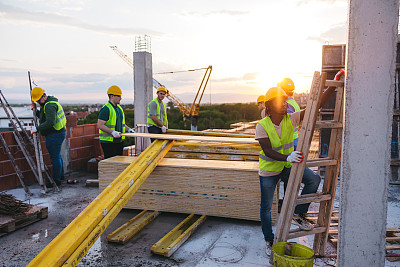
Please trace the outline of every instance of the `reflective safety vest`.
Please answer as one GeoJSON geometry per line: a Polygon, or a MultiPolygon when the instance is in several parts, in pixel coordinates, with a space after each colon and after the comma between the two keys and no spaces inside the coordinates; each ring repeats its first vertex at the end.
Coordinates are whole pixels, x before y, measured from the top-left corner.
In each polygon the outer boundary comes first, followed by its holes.
{"type": "MultiPolygon", "coordinates": [[[[155,125],[153,126],[159,126],[152,120],[150,112],[150,106],[151,102],[155,102],[157,105],[157,111],[156,115],[157,119],[161,120],[161,115],[160,106],[159,102],[157,98],[154,98],[148,105],[147,122],[147,124],[155,125]]],[[[164,125],[166,125],[167,121],[167,115],[166,106],[162,101],[164,111],[163,124],[164,125]]]]}
{"type": "Polygon", "coordinates": [[[44,106],[44,114],[46,111],[46,105],[50,103],[54,103],[57,105],[56,122],[53,126],[53,127],[55,130],[59,130],[66,126],[66,119],[62,106],[56,101],[48,101],[44,106]]]}
{"type": "MultiPolygon", "coordinates": [[[[295,111],[296,112],[301,110],[299,106],[296,101],[292,98],[286,101],[287,103],[294,107],[295,111]]],[[[294,139],[298,138],[299,136],[298,132],[299,126],[297,126],[294,132],[294,139]]]]}
{"type": "MultiPolygon", "coordinates": [[[[106,120],[105,126],[112,130],[113,131],[115,131],[116,127],[117,117],[116,111],[114,109],[113,105],[109,102],[102,107],[107,107],[109,110],[109,118],[107,122],[106,120]]],[[[99,129],[99,137],[100,141],[104,141],[113,142],[114,138],[111,134],[105,132],[99,129]]],[[[122,107],[118,104],[117,103],[117,108],[121,109],[122,115],[122,133],[125,133],[125,116],[122,107]]],[[[126,136],[121,136],[122,140],[124,140],[126,136]]]]}
{"type": "MultiPolygon", "coordinates": [[[[293,136],[294,132],[293,126],[288,113],[283,117],[282,124],[282,129],[281,136],[280,139],[273,124],[269,116],[266,117],[259,122],[259,123],[265,130],[271,143],[272,149],[273,150],[279,153],[286,155],[290,154],[294,149],[294,140],[293,136]]],[[[282,171],[284,167],[290,168],[293,164],[285,161],[278,161],[274,159],[270,158],[266,156],[263,150],[261,150],[259,156],[259,168],[266,171],[274,172],[278,172],[282,171]]]]}

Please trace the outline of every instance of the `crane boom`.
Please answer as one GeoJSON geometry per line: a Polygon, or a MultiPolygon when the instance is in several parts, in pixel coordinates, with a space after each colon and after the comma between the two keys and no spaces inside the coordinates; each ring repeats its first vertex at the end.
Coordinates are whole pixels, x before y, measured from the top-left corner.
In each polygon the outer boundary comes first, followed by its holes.
{"type": "MultiPolygon", "coordinates": [[[[212,68],[210,64],[206,69],[206,70],[196,95],[192,104],[190,107],[187,105],[177,97],[171,93],[171,91],[167,89],[167,87],[159,82],[153,78],[153,87],[158,88],[162,86],[167,90],[166,96],[168,100],[172,102],[174,106],[177,106],[182,113],[185,121],[187,117],[190,118],[192,122],[192,126],[195,125],[195,129],[197,129],[197,122],[199,111],[200,103],[202,99],[203,95],[211,74],[212,68]],[[201,92],[198,102],[196,103],[198,97],[200,92],[201,92]]],[[[133,60],[115,46],[109,46],[116,53],[133,69],[134,67],[133,60]]]]}

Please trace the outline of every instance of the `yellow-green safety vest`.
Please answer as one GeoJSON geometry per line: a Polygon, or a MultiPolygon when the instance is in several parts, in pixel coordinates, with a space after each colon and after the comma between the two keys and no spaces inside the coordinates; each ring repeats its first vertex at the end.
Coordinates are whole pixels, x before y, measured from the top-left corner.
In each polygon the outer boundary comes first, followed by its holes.
{"type": "Polygon", "coordinates": [[[44,114],[46,111],[46,105],[50,103],[54,103],[57,105],[56,122],[53,126],[53,127],[55,130],[59,130],[66,126],[66,119],[62,106],[56,101],[48,101],[44,106],[44,114]]]}
{"type": "MultiPolygon", "coordinates": [[[[160,106],[159,102],[157,98],[154,98],[148,105],[147,122],[147,124],[155,125],[153,126],[159,126],[152,120],[150,112],[150,106],[151,102],[156,102],[157,106],[157,113],[156,115],[157,119],[161,120],[161,117],[160,106]]],[[[162,102],[164,110],[163,125],[166,125],[167,121],[167,116],[166,105],[162,102]]]]}
{"type": "MultiPolygon", "coordinates": [[[[113,106],[110,102],[109,102],[102,107],[107,107],[109,110],[109,118],[107,122],[106,120],[105,126],[112,130],[113,131],[115,131],[116,126],[117,116],[113,106]]],[[[113,142],[114,138],[111,134],[105,132],[100,129],[99,130],[99,137],[100,141],[106,141],[113,142]]],[[[122,108],[118,103],[117,106],[121,111],[122,113],[122,133],[125,133],[125,116],[122,108]]],[[[126,136],[121,136],[122,140],[124,140],[126,136]]]]}
{"type": "MultiPolygon", "coordinates": [[[[269,116],[266,117],[258,122],[265,130],[271,143],[272,149],[273,150],[279,153],[286,155],[290,154],[294,149],[294,131],[292,122],[291,122],[289,114],[287,114],[283,117],[282,124],[282,129],[281,136],[280,139],[273,124],[269,116]]],[[[261,149],[259,156],[259,168],[266,171],[274,172],[278,172],[282,171],[284,167],[290,168],[293,164],[285,161],[278,161],[274,159],[267,157],[261,149]]]]}
{"type": "MultiPolygon", "coordinates": [[[[294,107],[295,111],[296,112],[301,110],[299,106],[296,101],[292,98],[290,100],[289,98],[286,102],[294,107]]],[[[296,126],[296,128],[294,132],[294,139],[298,138],[299,136],[298,132],[299,126],[296,126]]]]}

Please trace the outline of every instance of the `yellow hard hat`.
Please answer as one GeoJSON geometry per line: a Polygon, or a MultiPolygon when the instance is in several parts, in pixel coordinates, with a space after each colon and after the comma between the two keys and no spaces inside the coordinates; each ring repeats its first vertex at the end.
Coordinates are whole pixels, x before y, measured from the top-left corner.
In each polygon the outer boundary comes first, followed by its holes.
{"type": "Polygon", "coordinates": [[[286,91],[294,91],[295,87],[294,82],[289,78],[284,78],[277,86],[285,90],[286,91]]]}
{"type": "Polygon", "coordinates": [[[162,86],[157,89],[157,93],[161,91],[165,92],[167,95],[167,91],[165,87],[162,86]]]}
{"type": "Polygon", "coordinates": [[[265,102],[265,96],[264,95],[260,95],[257,99],[257,103],[264,102],[265,102]]]}
{"type": "Polygon", "coordinates": [[[44,89],[43,89],[39,87],[34,87],[31,92],[31,95],[32,101],[37,101],[42,97],[45,92],[44,89]]]}
{"type": "Polygon", "coordinates": [[[122,95],[122,91],[118,86],[114,85],[110,87],[109,88],[107,92],[108,95],[111,95],[109,94],[114,95],[120,96],[122,95]]]}
{"type": "Polygon", "coordinates": [[[288,96],[284,90],[282,88],[278,87],[271,87],[267,92],[265,96],[265,101],[269,101],[274,98],[279,97],[289,98],[288,97],[288,96]]]}

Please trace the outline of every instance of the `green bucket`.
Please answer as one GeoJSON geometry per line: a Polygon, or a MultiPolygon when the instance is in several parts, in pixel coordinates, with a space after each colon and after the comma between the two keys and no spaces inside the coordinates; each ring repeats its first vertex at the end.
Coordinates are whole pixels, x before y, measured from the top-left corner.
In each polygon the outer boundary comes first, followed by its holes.
{"type": "Polygon", "coordinates": [[[313,250],[305,246],[296,243],[292,243],[292,256],[284,255],[285,247],[286,242],[277,242],[272,246],[273,258],[273,262],[275,267],[313,267],[314,263],[315,255],[313,250]]]}

